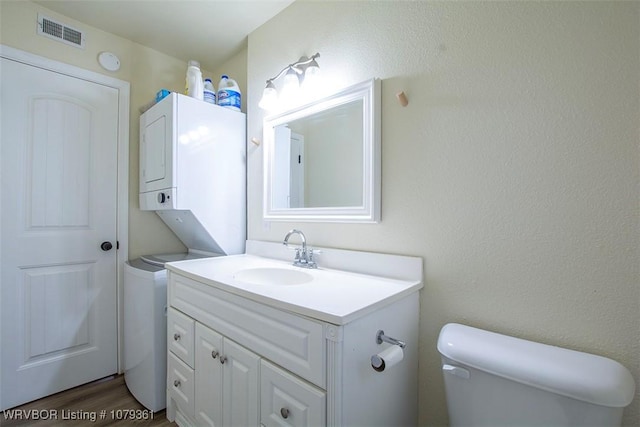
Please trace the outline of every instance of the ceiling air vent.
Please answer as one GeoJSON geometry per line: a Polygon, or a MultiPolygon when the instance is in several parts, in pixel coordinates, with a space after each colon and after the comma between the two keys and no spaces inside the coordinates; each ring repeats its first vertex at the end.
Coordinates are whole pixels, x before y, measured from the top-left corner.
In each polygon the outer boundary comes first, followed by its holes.
{"type": "Polygon", "coordinates": [[[38,34],[79,48],[84,48],[85,40],[84,35],[81,31],[71,27],[40,14],[38,14],[38,34]]]}

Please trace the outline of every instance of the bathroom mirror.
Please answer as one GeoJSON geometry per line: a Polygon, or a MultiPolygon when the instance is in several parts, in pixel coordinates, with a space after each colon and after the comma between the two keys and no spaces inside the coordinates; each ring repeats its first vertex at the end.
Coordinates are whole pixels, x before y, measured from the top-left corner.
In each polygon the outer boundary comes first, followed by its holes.
{"type": "Polygon", "coordinates": [[[380,81],[375,78],[348,88],[336,94],[301,107],[264,118],[264,220],[312,221],[317,222],[378,222],[380,218],[380,81]]]}

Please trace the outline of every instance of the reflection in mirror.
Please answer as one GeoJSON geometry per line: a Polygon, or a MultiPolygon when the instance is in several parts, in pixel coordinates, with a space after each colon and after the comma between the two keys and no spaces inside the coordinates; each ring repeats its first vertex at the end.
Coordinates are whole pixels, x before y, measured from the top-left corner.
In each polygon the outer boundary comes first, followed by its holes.
{"type": "Polygon", "coordinates": [[[265,219],[315,221],[352,221],[375,222],[379,220],[380,200],[380,151],[379,120],[380,86],[379,80],[371,80],[345,90],[335,95],[289,112],[265,119],[264,127],[265,155],[265,219]]]}
{"type": "Polygon", "coordinates": [[[274,187],[280,190],[272,202],[273,207],[280,209],[287,208],[304,208],[358,206],[362,206],[363,162],[363,137],[362,122],[363,100],[356,100],[327,110],[280,125],[275,127],[274,162],[274,187]]]}

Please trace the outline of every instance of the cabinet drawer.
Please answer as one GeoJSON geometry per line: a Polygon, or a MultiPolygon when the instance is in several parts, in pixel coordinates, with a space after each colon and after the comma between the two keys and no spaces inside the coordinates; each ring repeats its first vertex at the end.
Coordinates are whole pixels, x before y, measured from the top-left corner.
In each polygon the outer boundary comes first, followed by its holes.
{"type": "Polygon", "coordinates": [[[262,359],[261,364],[261,422],[265,427],[276,426],[321,426],[326,424],[325,420],[326,396],[325,392],[262,359]]]}
{"type": "Polygon", "coordinates": [[[172,353],[169,353],[168,361],[167,384],[167,388],[170,396],[177,404],[181,411],[192,418],[194,414],[194,370],[187,365],[172,353]]]}
{"type": "Polygon", "coordinates": [[[194,320],[180,312],[170,307],[168,311],[167,327],[168,335],[167,339],[169,350],[172,352],[193,369],[194,366],[194,330],[195,324],[194,320]]]}
{"type": "Polygon", "coordinates": [[[250,350],[266,358],[322,388],[326,388],[325,365],[326,341],[324,337],[325,328],[323,323],[264,305],[177,274],[169,271],[169,304],[250,350]]]}

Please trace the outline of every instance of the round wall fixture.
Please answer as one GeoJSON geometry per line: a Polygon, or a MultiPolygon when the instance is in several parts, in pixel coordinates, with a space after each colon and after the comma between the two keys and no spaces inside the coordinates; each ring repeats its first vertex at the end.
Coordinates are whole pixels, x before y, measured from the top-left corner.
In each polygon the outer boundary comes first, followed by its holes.
{"type": "Polygon", "coordinates": [[[120,61],[118,57],[114,54],[110,52],[101,52],[98,56],[98,61],[103,68],[109,71],[118,71],[120,68],[120,61]]]}

